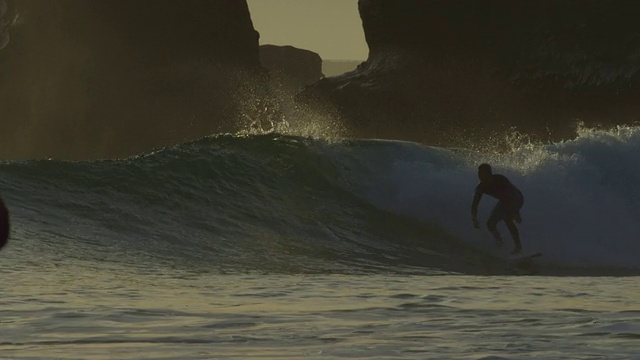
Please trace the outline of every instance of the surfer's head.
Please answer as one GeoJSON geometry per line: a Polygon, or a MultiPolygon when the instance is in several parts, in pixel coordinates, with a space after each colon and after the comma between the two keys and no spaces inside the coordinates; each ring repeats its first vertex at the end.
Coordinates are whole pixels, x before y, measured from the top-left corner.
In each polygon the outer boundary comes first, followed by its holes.
{"type": "Polygon", "coordinates": [[[491,179],[492,171],[492,169],[490,165],[486,163],[482,163],[478,168],[478,176],[481,182],[482,181],[487,181],[491,179]]]}

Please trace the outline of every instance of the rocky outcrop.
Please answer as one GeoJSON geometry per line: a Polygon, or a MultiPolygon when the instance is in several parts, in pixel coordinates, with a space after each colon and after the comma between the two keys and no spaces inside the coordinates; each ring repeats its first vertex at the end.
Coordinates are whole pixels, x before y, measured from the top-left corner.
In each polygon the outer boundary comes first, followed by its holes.
{"type": "Polygon", "coordinates": [[[271,77],[275,83],[286,87],[296,91],[302,90],[305,86],[318,81],[323,77],[322,70],[322,60],[318,54],[314,52],[289,46],[260,45],[260,60],[262,65],[269,70],[271,77]]]}
{"type": "Polygon", "coordinates": [[[524,132],[544,136],[551,132],[556,138],[573,134],[577,120],[592,124],[629,123],[640,118],[640,29],[635,25],[640,14],[640,3],[622,0],[533,0],[521,1],[499,0],[360,0],[358,4],[370,53],[367,61],[351,72],[338,77],[326,78],[307,88],[299,98],[304,102],[337,108],[357,136],[401,138],[445,145],[464,145],[468,141],[509,130],[513,126],[524,132]]]}
{"type": "Polygon", "coordinates": [[[37,158],[48,156],[59,158],[86,158],[123,156],[221,131],[231,131],[237,127],[236,120],[242,111],[241,95],[254,91],[254,74],[262,74],[259,58],[258,33],[254,30],[246,1],[242,0],[135,0],[7,0],[0,30],[8,41],[0,52],[0,133],[4,134],[0,146],[0,158],[37,158]]]}
{"type": "Polygon", "coordinates": [[[363,62],[358,60],[323,60],[323,74],[328,77],[341,75],[348,72],[352,71],[363,62]]]}

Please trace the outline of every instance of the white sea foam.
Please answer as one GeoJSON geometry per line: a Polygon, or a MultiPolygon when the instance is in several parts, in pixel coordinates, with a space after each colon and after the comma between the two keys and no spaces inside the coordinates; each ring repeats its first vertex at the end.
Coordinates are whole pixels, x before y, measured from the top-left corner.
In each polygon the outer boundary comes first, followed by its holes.
{"type": "MultiPolygon", "coordinates": [[[[442,226],[447,231],[477,245],[492,247],[493,242],[486,231],[479,232],[471,227],[470,203],[477,180],[475,167],[482,162],[492,163],[495,173],[505,174],[525,194],[525,204],[522,210],[523,222],[521,232],[526,251],[543,251],[545,261],[568,266],[604,266],[640,268],[640,243],[637,239],[640,226],[640,127],[619,127],[612,130],[580,129],[575,139],[553,144],[527,144],[515,146],[509,153],[491,154],[423,147],[407,143],[397,143],[366,149],[361,158],[368,171],[358,175],[361,179],[352,179],[350,183],[360,183],[352,190],[380,208],[442,226]]],[[[481,221],[487,218],[496,199],[484,197],[480,207],[481,221]]],[[[507,239],[506,228],[500,227],[507,239]]]]}

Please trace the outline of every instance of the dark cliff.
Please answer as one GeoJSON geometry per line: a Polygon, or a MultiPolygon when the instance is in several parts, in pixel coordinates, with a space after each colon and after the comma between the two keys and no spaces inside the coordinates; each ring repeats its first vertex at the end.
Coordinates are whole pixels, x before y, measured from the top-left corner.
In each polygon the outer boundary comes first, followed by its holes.
{"type": "Polygon", "coordinates": [[[260,60],[262,65],[269,70],[270,76],[276,83],[287,87],[297,91],[301,90],[305,85],[311,84],[319,80],[323,77],[322,70],[322,60],[318,54],[314,52],[289,46],[260,45],[260,60]]]}
{"type": "Polygon", "coordinates": [[[242,108],[235,91],[253,86],[254,74],[260,74],[258,34],[253,28],[247,4],[245,0],[186,0],[180,1],[158,0],[6,0],[0,37],[9,41],[0,50],[0,103],[2,140],[0,144],[0,158],[25,158],[49,156],[64,158],[87,158],[123,156],[221,131],[235,130],[234,122],[242,108]]]}
{"type": "Polygon", "coordinates": [[[356,136],[401,138],[437,144],[454,144],[461,139],[472,140],[507,131],[513,126],[522,131],[542,137],[551,132],[555,138],[571,135],[578,120],[590,125],[628,123],[640,119],[640,19],[640,2],[625,0],[361,0],[358,4],[370,53],[368,59],[354,71],[338,77],[326,78],[307,88],[299,97],[303,102],[330,106],[339,110],[356,136]]]}

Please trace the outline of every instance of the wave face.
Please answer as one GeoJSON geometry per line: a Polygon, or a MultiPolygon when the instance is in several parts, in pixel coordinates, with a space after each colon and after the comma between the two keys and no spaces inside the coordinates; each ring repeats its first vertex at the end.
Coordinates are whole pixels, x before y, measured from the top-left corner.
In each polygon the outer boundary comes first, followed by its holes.
{"type": "MultiPolygon", "coordinates": [[[[550,273],[568,270],[601,274],[613,270],[640,272],[640,242],[636,241],[640,228],[640,128],[626,128],[609,131],[581,130],[574,140],[553,144],[516,146],[506,154],[486,154],[460,149],[425,147],[414,143],[376,140],[350,140],[332,141],[280,135],[238,136],[220,135],[126,159],[81,162],[45,161],[7,162],[0,165],[0,186],[12,215],[13,235],[6,252],[41,261],[75,261],[106,264],[114,263],[148,269],[187,269],[191,271],[289,273],[436,273],[447,272],[472,273],[500,272],[507,264],[486,231],[472,229],[469,207],[476,180],[476,164],[489,161],[497,172],[507,175],[524,193],[522,236],[525,250],[544,253],[537,266],[550,273]]],[[[480,205],[480,217],[486,219],[495,201],[485,197],[480,205]]]]}

